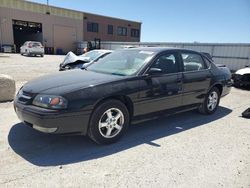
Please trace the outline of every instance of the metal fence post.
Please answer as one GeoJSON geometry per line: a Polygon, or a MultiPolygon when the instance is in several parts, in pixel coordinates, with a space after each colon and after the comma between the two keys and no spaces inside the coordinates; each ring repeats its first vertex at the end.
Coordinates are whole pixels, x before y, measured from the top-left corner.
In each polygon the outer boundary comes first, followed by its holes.
{"type": "Polygon", "coordinates": [[[2,52],[2,18],[0,16],[0,52],[2,52]]]}
{"type": "Polygon", "coordinates": [[[248,65],[246,66],[250,67],[250,47],[249,45],[249,49],[248,60],[248,65]]]}

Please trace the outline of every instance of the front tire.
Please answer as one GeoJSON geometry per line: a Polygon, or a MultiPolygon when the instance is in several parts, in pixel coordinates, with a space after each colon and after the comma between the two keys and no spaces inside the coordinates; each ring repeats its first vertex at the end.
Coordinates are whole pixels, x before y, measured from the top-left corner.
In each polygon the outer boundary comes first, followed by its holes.
{"type": "Polygon", "coordinates": [[[94,111],[91,118],[89,126],[88,135],[92,140],[99,144],[110,144],[115,142],[119,140],[125,132],[127,129],[129,125],[129,113],[126,107],[123,103],[118,100],[107,100],[99,105],[94,111]]]}
{"type": "Polygon", "coordinates": [[[198,109],[199,112],[203,114],[212,114],[216,111],[220,101],[220,92],[218,88],[217,87],[213,87],[208,93],[206,96],[204,101],[198,109]]]}

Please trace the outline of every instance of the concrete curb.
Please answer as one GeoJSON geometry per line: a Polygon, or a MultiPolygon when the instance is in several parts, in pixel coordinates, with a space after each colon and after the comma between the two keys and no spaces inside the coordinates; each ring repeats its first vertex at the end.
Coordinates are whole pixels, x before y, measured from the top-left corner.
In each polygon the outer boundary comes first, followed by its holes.
{"type": "Polygon", "coordinates": [[[0,74],[0,102],[12,101],[14,99],[16,88],[15,84],[15,80],[10,76],[2,74],[0,74]]]}

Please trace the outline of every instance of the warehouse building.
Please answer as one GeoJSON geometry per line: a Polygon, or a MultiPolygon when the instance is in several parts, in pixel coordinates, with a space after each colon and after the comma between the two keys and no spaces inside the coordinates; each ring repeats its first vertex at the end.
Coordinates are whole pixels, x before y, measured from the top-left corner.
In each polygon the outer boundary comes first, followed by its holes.
{"type": "Polygon", "coordinates": [[[105,41],[136,42],[140,42],[141,30],[141,22],[138,22],[104,16],[67,9],[41,4],[26,1],[16,0],[0,0],[0,42],[1,46],[8,45],[14,46],[17,52],[18,52],[21,45],[26,41],[39,41],[43,43],[48,53],[54,53],[58,52],[65,53],[69,51],[76,51],[77,43],[84,41],[92,41],[95,46],[100,47],[100,42],[105,41]]]}

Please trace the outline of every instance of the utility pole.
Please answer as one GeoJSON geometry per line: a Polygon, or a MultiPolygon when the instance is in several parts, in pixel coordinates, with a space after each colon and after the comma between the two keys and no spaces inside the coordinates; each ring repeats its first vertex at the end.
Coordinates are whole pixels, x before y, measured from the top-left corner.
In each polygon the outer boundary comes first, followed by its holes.
{"type": "Polygon", "coordinates": [[[47,9],[46,14],[50,15],[49,2],[49,0],[47,0],[47,9]]]}

